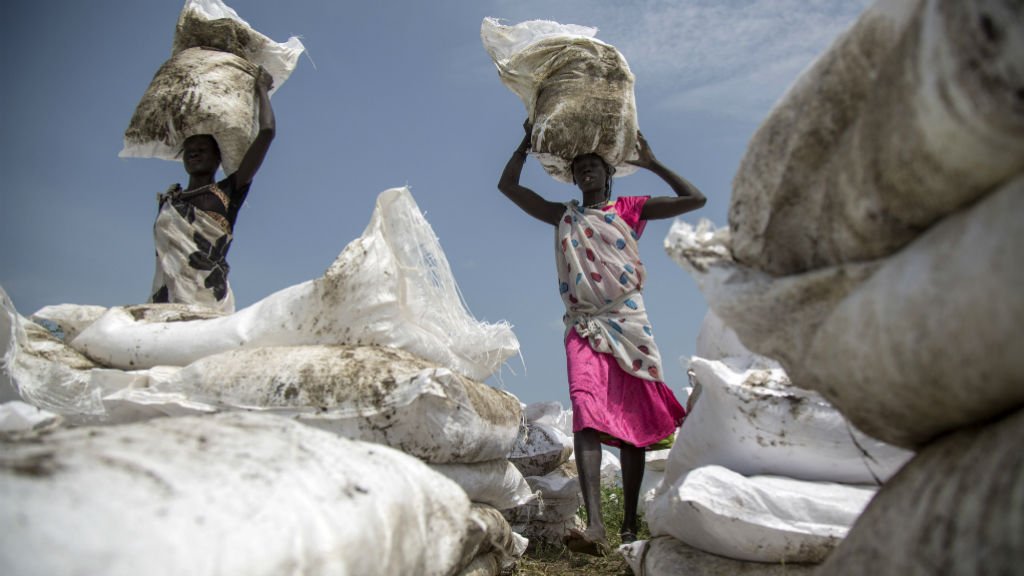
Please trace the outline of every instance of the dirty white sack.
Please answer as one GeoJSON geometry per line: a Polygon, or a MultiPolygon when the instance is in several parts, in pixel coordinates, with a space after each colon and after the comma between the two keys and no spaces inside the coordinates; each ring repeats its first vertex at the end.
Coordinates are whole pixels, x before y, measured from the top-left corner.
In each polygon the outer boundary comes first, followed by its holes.
{"type": "Polygon", "coordinates": [[[102,364],[122,369],[139,369],[159,365],[184,366],[214,353],[243,348],[321,344],[371,344],[398,348],[482,382],[520,349],[508,323],[486,323],[475,320],[465,306],[440,243],[406,187],[380,193],[370,222],[362,236],[349,243],[322,277],[281,290],[244,309],[223,318],[167,323],[139,321],[121,307],[112,308],[72,341],[72,346],[102,364]]]}
{"type": "Polygon", "coordinates": [[[735,176],[728,215],[736,261],[777,276],[885,257],[900,249],[942,218],[967,207],[1024,170],[1024,108],[1020,104],[1020,88],[1024,82],[1024,14],[1011,2],[990,1],[880,0],[872,3],[855,23],[794,84],[756,131],[735,176]]]}
{"type": "Polygon", "coordinates": [[[516,439],[521,421],[520,404],[514,395],[472,380],[399,349],[377,346],[326,346],[308,345],[242,349],[211,355],[186,366],[160,385],[160,391],[183,395],[191,401],[208,404],[222,410],[259,410],[292,417],[303,423],[349,438],[384,444],[433,463],[482,462],[505,458],[516,439]]]}
{"type": "Polygon", "coordinates": [[[682,426],[666,463],[666,483],[671,484],[691,470],[707,465],[720,465],[745,476],[774,475],[804,480],[860,484],[879,484],[885,482],[912,456],[912,452],[886,444],[867,436],[850,425],[840,413],[817,393],[794,386],[781,368],[758,368],[748,366],[749,359],[735,358],[717,361],[693,357],[689,365],[701,387],[700,396],[682,426]]]}
{"type": "Polygon", "coordinates": [[[26,576],[75,573],[111,575],[247,574],[255,576],[299,572],[372,575],[413,574],[447,575],[455,572],[463,555],[471,506],[462,489],[415,458],[383,446],[351,441],[271,415],[237,413],[200,417],[162,418],[132,425],[59,430],[30,442],[4,442],[0,474],[0,521],[6,526],[18,526],[0,541],[0,563],[8,573],[26,576]]]}
{"type": "Polygon", "coordinates": [[[777,278],[733,261],[729,231],[704,221],[696,228],[677,220],[665,240],[666,252],[692,274],[711,308],[753,352],[777,359],[796,385],[817,391],[863,432],[888,443],[912,449],[941,434],[975,422],[987,420],[1024,403],[1024,356],[1006,343],[1024,341],[1024,267],[1019,266],[1019,255],[1024,252],[1024,235],[1019,233],[1024,211],[1024,176],[1020,176],[961,212],[946,217],[895,254],[879,260],[845,264],[777,278]]]}
{"type": "Polygon", "coordinates": [[[211,134],[217,141],[221,152],[223,172],[229,175],[235,171],[256,134],[257,107],[254,95],[255,75],[261,64],[273,77],[275,91],[288,79],[304,49],[300,39],[293,37],[284,43],[278,43],[255,31],[221,0],[188,0],[180,16],[176,31],[172,57],[161,66],[137,106],[125,132],[124,145],[118,156],[179,160],[181,146],[187,137],[199,134],[211,134]]]}
{"type": "Polygon", "coordinates": [[[646,509],[646,518],[653,536],[671,536],[699,549],[729,558],[763,562],[821,562],[841,540],[875,493],[875,488],[821,482],[817,483],[772,476],[746,477],[719,466],[706,466],[691,471],[659,493],[646,509]]]}
{"type": "Polygon", "coordinates": [[[554,470],[569,459],[573,452],[573,440],[554,426],[538,421],[528,422],[521,432],[508,455],[508,460],[514,464],[525,476],[542,476],[554,470]]]}
{"type": "Polygon", "coordinates": [[[571,160],[580,154],[597,153],[616,169],[616,175],[627,175],[637,169],[625,161],[637,158],[637,120],[634,91],[634,77],[625,59],[617,49],[595,38],[596,28],[539,20],[526,21],[515,25],[503,25],[495,18],[485,18],[481,25],[481,37],[484,47],[494,62],[502,82],[523,101],[529,119],[533,124],[531,151],[551,176],[563,182],[572,183],[571,160]]]}

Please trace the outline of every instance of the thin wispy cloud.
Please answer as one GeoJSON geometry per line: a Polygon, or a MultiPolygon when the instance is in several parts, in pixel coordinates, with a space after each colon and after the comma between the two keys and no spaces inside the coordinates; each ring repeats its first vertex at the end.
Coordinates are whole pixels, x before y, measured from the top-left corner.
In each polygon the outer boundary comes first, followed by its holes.
{"type": "MultiPolygon", "coordinates": [[[[659,0],[628,2],[605,0],[571,0],[557,4],[561,13],[574,15],[566,22],[599,26],[598,38],[615,45],[627,57],[640,85],[657,92],[659,104],[693,111],[718,113],[749,119],[761,118],[797,76],[845,30],[872,1],[866,0],[659,0]]],[[[530,19],[521,5],[499,3],[523,19],[530,19]]]]}

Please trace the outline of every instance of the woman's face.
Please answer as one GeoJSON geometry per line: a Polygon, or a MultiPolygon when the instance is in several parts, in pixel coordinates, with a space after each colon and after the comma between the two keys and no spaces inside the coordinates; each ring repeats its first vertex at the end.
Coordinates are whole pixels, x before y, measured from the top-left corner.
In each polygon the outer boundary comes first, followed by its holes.
{"type": "Polygon", "coordinates": [[[182,158],[186,172],[191,175],[212,173],[216,172],[221,160],[219,150],[213,137],[208,135],[196,135],[186,139],[183,145],[182,158]]]}
{"type": "Polygon", "coordinates": [[[573,161],[572,168],[574,178],[577,185],[581,191],[587,191],[600,190],[605,187],[608,175],[605,163],[598,154],[586,154],[578,157],[573,161]]]}

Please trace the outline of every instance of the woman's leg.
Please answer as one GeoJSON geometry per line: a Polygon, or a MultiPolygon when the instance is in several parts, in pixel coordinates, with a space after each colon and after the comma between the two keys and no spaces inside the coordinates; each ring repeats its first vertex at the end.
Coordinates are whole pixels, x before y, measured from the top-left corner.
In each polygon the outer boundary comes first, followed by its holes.
{"type": "Polygon", "coordinates": [[[645,449],[623,443],[620,447],[620,457],[622,468],[622,478],[624,497],[624,511],[623,524],[620,530],[624,543],[629,536],[635,540],[638,520],[637,513],[639,495],[645,468],[645,449]]]}
{"type": "Polygon", "coordinates": [[[606,533],[601,514],[600,472],[602,453],[599,434],[596,430],[588,428],[574,433],[574,449],[578,474],[588,520],[588,524],[586,532],[587,540],[593,542],[606,540],[606,533]]]}

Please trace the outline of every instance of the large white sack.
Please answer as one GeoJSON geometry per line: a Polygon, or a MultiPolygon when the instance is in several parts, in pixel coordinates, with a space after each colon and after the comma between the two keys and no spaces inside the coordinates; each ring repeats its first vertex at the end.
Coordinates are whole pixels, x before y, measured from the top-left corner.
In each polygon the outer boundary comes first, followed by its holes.
{"type": "Polygon", "coordinates": [[[242,349],[210,355],[183,368],[160,386],[160,391],[184,395],[187,399],[227,410],[262,410],[292,417],[301,422],[348,438],[381,443],[433,463],[482,462],[504,458],[517,438],[521,420],[520,403],[514,395],[474,381],[401,350],[377,346],[319,346],[309,345],[242,349]]]}
{"type": "Polygon", "coordinates": [[[828,483],[817,483],[772,476],[745,477],[720,466],[706,466],[692,471],[658,494],[646,508],[646,517],[652,536],[671,536],[699,549],[730,558],[762,562],[821,562],[842,539],[874,494],[874,488],[828,483]]]}
{"type": "Polygon", "coordinates": [[[216,139],[220,149],[224,174],[229,174],[235,171],[256,134],[258,112],[254,89],[257,70],[262,64],[273,77],[275,91],[287,80],[304,48],[298,38],[293,37],[284,43],[278,43],[255,31],[232,10],[219,0],[187,0],[179,19],[175,36],[172,57],[160,67],[137,106],[126,130],[120,156],[180,160],[181,145],[188,136],[208,133],[216,139]]]}
{"type": "Polygon", "coordinates": [[[114,307],[72,341],[72,345],[95,360],[109,366],[125,369],[162,365],[183,366],[214,353],[243,348],[316,344],[372,344],[399,348],[482,382],[520,349],[509,324],[479,322],[467,311],[440,243],[406,187],[380,193],[370,222],[362,236],[349,243],[322,277],[281,290],[232,315],[217,319],[167,323],[139,322],[122,308],[114,307]]]}
{"type": "Polygon", "coordinates": [[[481,25],[481,36],[484,47],[494,62],[502,82],[522,100],[533,126],[531,151],[551,176],[564,182],[572,183],[571,161],[578,155],[595,152],[615,168],[618,176],[636,171],[626,160],[636,159],[637,127],[633,75],[625,59],[617,49],[595,38],[596,28],[538,20],[527,21],[511,26],[501,24],[495,18],[485,18],[481,25]]]}
{"type": "Polygon", "coordinates": [[[805,564],[781,563],[771,564],[741,561],[703,552],[673,538],[664,536],[622,545],[618,551],[624,558],[634,574],[645,576],[794,576],[811,575],[818,566],[805,564]]]}
{"type": "Polygon", "coordinates": [[[474,463],[429,463],[430,468],[457,483],[462,488],[473,503],[486,504],[498,510],[504,510],[523,505],[535,500],[537,496],[517,468],[505,459],[474,463]]]}
{"type": "Polygon", "coordinates": [[[965,429],[942,438],[927,446],[881,489],[851,529],[843,543],[834,551],[818,572],[823,575],[922,576],[936,574],[1019,574],[1024,563],[1024,451],[1020,448],[1024,434],[1024,409],[999,421],[965,429]]]}
{"type": "Polygon", "coordinates": [[[804,73],[758,129],[735,176],[729,214],[733,253],[738,261],[776,276],[887,256],[907,244],[942,217],[965,208],[1024,169],[1024,108],[1020,104],[1020,88],[1024,79],[1024,14],[1016,3],[1003,0],[882,0],[875,2],[849,30],[804,73]]]}
{"type": "Polygon", "coordinates": [[[865,435],[849,424],[842,414],[815,392],[793,386],[782,368],[748,367],[749,359],[738,358],[716,361],[693,357],[689,365],[701,387],[701,394],[682,426],[666,463],[666,482],[670,485],[693,469],[708,465],[722,466],[745,476],[774,475],[804,480],[860,484],[879,484],[887,480],[912,456],[911,452],[883,443],[865,435]]]}
{"type": "Polygon", "coordinates": [[[9,527],[0,546],[0,563],[9,574],[203,575],[308,573],[313,574],[451,574],[464,554],[471,504],[459,487],[414,458],[383,446],[350,441],[278,417],[256,414],[227,414],[210,417],[165,418],[126,426],[61,430],[26,443],[4,442],[0,481],[0,522],[9,527]]]}
{"type": "Polygon", "coordinates": [[[705,221],[697,229],[676,221],[665,240],[666,251],[695,278],[710,307],[727,323],[753,352],[778,359],[795,385],[818,391],[864,433],[891,444],[912,449],[945,432],[995,417],[1024,403],[1024,357],[1012,343],[1024,342],[1024,267],[1019,266],[1024,243],[1019,224],[1024,218],[1024,175],[958,213],[944,219],[894,255],[880,260],[842,265],[776,279],[732,260],[728,230],[715,230],[705,221]]]}

